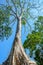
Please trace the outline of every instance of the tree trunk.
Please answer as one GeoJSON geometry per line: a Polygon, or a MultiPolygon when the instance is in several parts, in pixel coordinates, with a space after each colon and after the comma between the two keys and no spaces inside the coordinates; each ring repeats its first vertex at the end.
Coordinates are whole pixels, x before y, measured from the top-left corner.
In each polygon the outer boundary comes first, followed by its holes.
{"type": "Polygon", "coordinates": [[[23,47],[21,43],[22,43],[21,40],[21,18],[22,17],[18,18],[17,26],[16,35],[14,36],[16,36],[14,41],[13,44],[10,54],[7,60],[5,62],[4,61],[2,65],[36,65],[36,63],[31,61],[30,60],[25,53],[23,47]]]}

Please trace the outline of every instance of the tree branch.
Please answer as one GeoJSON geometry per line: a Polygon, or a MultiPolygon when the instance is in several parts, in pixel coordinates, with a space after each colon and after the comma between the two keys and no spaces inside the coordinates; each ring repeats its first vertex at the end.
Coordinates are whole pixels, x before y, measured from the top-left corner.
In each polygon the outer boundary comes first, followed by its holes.
{"type": "Polygon", "coordinates": [[[14,1],[15,0],[11,0],[15,8],[17,14],[17,9],[15,4],[14,1]]]}
{"type": "Polygon", "coordinates": [[[18,14],[13,11],[15,10],[11,9],[12,13],[14,13],[16,15],[18,14]]]}

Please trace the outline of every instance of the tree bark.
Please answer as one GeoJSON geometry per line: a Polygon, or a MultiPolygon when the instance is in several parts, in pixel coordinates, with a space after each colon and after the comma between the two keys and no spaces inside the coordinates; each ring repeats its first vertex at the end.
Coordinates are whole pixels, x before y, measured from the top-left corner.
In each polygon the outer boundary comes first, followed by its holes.
{"type": "Polygon", "coordinates": [[[31,61],[30,60],[25,53],[22,45],[21,38],[21,18],[22,17],[18,18],[17,27],[15,38],[14,42],[13,43],[11,51],[9,56],[5,62],[4,61],[2,65],[36,65],[36,63],[31,61]]]}

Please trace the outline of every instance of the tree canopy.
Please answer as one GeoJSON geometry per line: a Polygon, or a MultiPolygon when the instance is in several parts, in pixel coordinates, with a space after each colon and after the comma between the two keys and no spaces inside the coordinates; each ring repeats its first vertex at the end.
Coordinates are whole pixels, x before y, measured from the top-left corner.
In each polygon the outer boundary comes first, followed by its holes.
{"type": "Polygon", "coordinates": [[[25,25],[27,23],[28,26],[30,26],[29,21],[28,23],[29,18],[33,18],[33,15],[30,14],[30,10],[33,9],[39,10],[38,9],[40,6],[38,2],[37,1],[38,5],[37,7],[37,4],[32,1],[26,0],[6,0],[6,4],[0,4],[0,31],[1,31],[0,35],[0,39],[4,38],[4,37],[8,38],[11,34],[12,33],[12,29],[11,25],[15,23],[15,20],[16,22],[18,18],[21,17],[21,19],[22,23],[21,21],[22,25],[25,25]],[[9,32],[10,30],[10,34],[9,32]],[[3,31],[2,32],[2,30],[3,30],[3,31]]]}
{"type": "Polygon", "coordinates": [[[29,19],[27,18],[31,15],[29,15],[29,10],[31,5],[29,1],[28,2],[25,0],[26,1],[22,0],[6,0],[6,4],[0,4],[0,39],[3,39],[4,37],[8,38],[11,34],[12,33],[12,29],[11,25],[14,24],[15,21],[17,21],[17,18],[20,17],[21,17],[22,24],[25,25],[26,23],[29,24],[27,20],[29,19]],[[29,4],[30,4],[30,5],[29,6],[29,4]],[[10,33],[9,34],[9,32],[10,32],[10,33]]]}

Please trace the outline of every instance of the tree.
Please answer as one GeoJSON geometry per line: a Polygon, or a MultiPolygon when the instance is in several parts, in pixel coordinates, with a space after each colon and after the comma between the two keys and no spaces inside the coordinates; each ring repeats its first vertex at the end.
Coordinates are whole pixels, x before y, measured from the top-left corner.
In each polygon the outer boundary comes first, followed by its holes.
{"type": "Polygon", "coordinates": [[[36,61],[37,61],[37,63],[38,65],[42,65],[43,63],[43,16],[39,16],[35,23],[34,24],[34,30],[30,33],[32,34],[28,34],[26,41],[24,43],[24,48],[26,48],[30,49],[31,56],[33,56],[36,61]],[[34,57],[33,54],[36,55],[34,57]],[[27,44],[26,45],[26,43],[27,43],[27,44]]]}
{"type": "MultiPolygon", "coordinates": [[[[6,0],[7,4],[6,5],[2,4],[1,3],[0,10],[0,31],[1,31],[0,35],[0,39],[2,39],[2,40],[6,37],[7,38],[11,35],[12,31],[11,32],[12,28],[11,30],[11,25],[14,24],[15,21],[17,21],[17,25],[16,30],[15,38],[13,42],[13,43],[10,54],[6,61],[2,63],[4,64],[2,65],[28,65],[32,64],[35,65],[36,63],[31,61],[30,63],[30,60],[25,53],[23,47],[21,43],[22,43],[21,40],[21,22],[24,26],[27,22],[28,24],[29,25],[28,21],[27,21],[29,16],[31,16],[29,12],[29,10],[31,7],[31,2],[30,4],[29,0],[28,1],[27,3],[27,0],[6,0]],[[12,18],[12,20],[10,20],[10,15],[12,18]],[[9,34],[9,32],[10,32],[10,33],[9,34]]],[[[32,7],[33,9],[33,6],[32,7]]]]}

